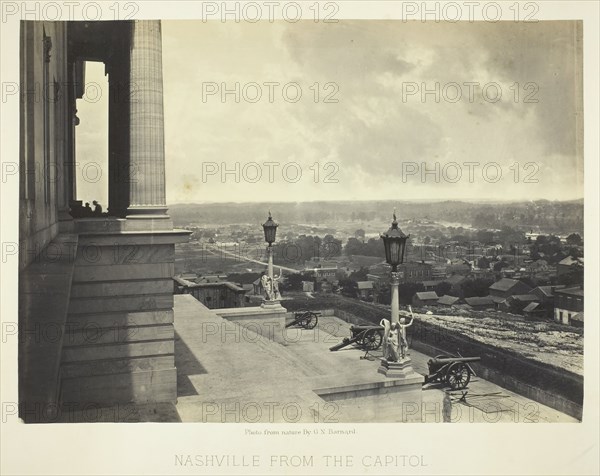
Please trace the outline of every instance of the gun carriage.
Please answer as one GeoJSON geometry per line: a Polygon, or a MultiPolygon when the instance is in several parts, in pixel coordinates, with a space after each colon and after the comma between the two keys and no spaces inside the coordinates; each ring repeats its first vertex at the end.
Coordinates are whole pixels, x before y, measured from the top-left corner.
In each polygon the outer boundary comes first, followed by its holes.
{"type": "Polygon", "coordinates": [[[357,325],[350,327],[351,334],[351,338],[345,337],[341,343],[331,347],[329,351],[336,351],[350,345],[355,344],[361,349],[367,351],[371,351],[379,349],[381,347],[383,340],[384,328],[381,326],[375,326],[357,325]]]}
{"type": "Polygon", "coordinates": [[[308,330],[312,329],[316,327],[318,323],[318,318],[322,313],[313,311],[306,310],[302,310],[294,313],[294,320],[285,325],[286,328],[297,326],[308,330]]]}
{"type": "Polygon", "coordinates": [[[436,382],[446,384],[453,390],[465,389],[470,381],[472,375],[476,375],[473,369],[469,363],[480,361],[480,357],[457,357],[446,355],[439,355],[428,361],[429,375],[425,376],[425,384],[436,382]]]}

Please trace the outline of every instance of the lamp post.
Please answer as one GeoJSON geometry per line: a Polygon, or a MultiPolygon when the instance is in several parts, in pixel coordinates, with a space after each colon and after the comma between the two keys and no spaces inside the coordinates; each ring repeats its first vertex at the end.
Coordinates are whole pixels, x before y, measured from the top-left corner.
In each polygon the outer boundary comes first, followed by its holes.
{"type": "Polygon", "coordinates": [[[399,273],[397,269],[399,265],[403,263],[406,242],[409,236],[403,233],[398,226],[395,210],[393,216],[393,221],[390,228],[385,233],[380,235],[383,241],[385,249],[386,261],[392,267],[391,276],[391,323],[395,324],[399,322],[399,273]]]}
{"type": "Polygon", "coordinates": [[[383,374],[387,377],[409,379],[415,379],[415,374],[412,368],[411,361],[407,354],[406,327],[411,325],[399,320],[399,278],[398,265],[403,263],[406,242],[409,237],[399,229],[396,215],[394,210],[393,220],[391,226],[385,233],[381,234],[385,249],[386,261],[392,267],[391,276],[391,321],[384,320],[384,354],[378,372],[383,374]]]}
{"type": "Polygon", "coordinates": [[[269,210],[268,220],[262,225],[264,232],[265,240],[268,244],[267,250],[268,264],[267,274],[271,288],[269,291],[272,294],[269,300],[273,301],[275,298],[272,287],[274,282],[273,265],[273,254],[272,245],[275,241],[277,228],[279,226],[272,218],[271,213],[269,210]]]}

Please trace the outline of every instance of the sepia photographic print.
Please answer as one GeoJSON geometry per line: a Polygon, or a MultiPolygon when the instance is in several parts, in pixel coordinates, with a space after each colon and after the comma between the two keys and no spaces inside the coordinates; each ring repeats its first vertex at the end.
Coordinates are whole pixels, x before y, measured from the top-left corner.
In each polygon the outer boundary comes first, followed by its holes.
{"type": "Polygon", "coordinates": [[[598,4],[592,2],[229,2],[2,2],[2,474],[598,474],[598,4]]]}

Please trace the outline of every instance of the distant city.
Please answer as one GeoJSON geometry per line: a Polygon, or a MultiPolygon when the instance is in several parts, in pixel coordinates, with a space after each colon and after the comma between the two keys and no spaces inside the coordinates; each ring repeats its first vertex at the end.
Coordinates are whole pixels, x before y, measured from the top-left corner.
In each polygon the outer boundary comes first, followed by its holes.
{"type": "MultiPolygon", "coordinates": [[[[261,225],[270,209],[279,226],[274,252],[275,271],[283,273],[283,299],[288,301],[308,295],[314,299],[334,295],[382,307],[390,304],[389,267],[385,262],[384,247],[378,235],[388,229],[395,205],[401,230],[410,235],[404,262],[401,266],[400,301],[426,316],[472,316],[482,312],[518,321],[529,320],[532,331],[535,323],[553,323],[560,327],[559,331],[579,332],[583,326],[583,201],[556,202],[542,201],[486,204],[446,201],[429,203],[415,202],[332,202],[281,204],[195,204],[174,206],[170,210],[176,225],[192,231],[190,242],[177,245],[175,269],[178,292],[192,294],[209,308],[239,307],[259,303],[262,298],[260,279],[266,265],[264,236],[261,225]]],[[[571,360],[563,358],[558,365],[582,374],[582,344],[579,350],[576,345],[571,360]]],[[[541,358],[548,359],[552,352],[546,352],[541,358]]]]}

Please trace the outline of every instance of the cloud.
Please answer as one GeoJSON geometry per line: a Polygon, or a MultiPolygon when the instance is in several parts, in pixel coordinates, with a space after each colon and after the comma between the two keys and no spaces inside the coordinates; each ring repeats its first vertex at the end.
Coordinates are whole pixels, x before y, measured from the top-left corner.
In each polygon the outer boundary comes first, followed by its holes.
{"type": "Polygon", "coordinates": [[[313,22],[240,24],[215,22],[165,21],[163,25],[163,52],[167,162],[167,194],[170,201],[245,201],[269,194],[297,199],[365,199],[395,196],[400,188],[415,197],[440,198],[573,198],[582,196],[583,160],[576,147],[576,117],[581,111],[581,58],[577,50],[577,23],[568,21],[528,23],[463,23],[457,24],[381,21],[342,21],[336,24],[317,24],[313,22]],[[337,163],[339,184],[259,180],[257,184],[202,180],[202,164],[208,161],[232,167],[237,163],[276,161],[282,164],[299,163],[306,179],[311,173],[310,166],[337,163]],[[398,174],[403,162],[447,165],[469,161],[498,163],[504,170],[503,180],[493,184],[480,178],[472,183],[407,179],[398,174]],[[237,84],[242,92],[251,83],[260,85],[262,97],[255,103],[220,92],[237,84]],[[283,85],[294,81],[303,93],[299,102],[288,101],[283,92],[283,85]],[[538,163],[538,183],[523,183],[524,163],[538,163]],[[219,93],[203,98],[202,88],[209,82],[219,85],[219,93]],[[268,101],[266,82],[277,82],[273,102],[268,101]],[[456,102],[450,101],[456,84],[462,96],[456,102]],[[405,95],[410,84],[419,88],[417,94],[405,95]],[[495,103],[493,99],[498,90],[502,97],[495,103]],[[510,175],[521,170],[517,181],[510,175]]]}

